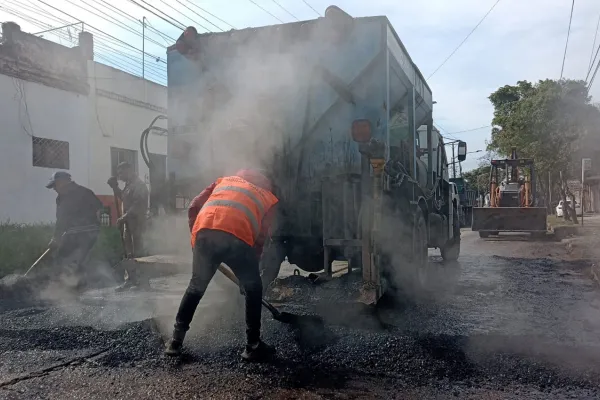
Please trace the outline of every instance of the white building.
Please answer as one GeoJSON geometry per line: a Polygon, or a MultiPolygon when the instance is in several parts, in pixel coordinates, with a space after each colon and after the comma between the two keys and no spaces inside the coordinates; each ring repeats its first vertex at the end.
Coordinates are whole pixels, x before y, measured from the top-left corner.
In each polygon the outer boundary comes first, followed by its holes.
{"type": "MultiPolygon", "coordinates": [[[[140,153],[140,135],[157,115],[166,115],[167,91],[165,87],[93,61],[93,36],[86,32],[80,33],[79,47],[69,48],[23,32],[15,23],[3,23],[2,28],[2,43],[0,47],[0,180],[0,222],[36,223],[54,221],[56,192],[44,188],[51,174],[57,170],[67,170],[75,181],[92,189],[107,207],[113,205],[112,191],[106,183],[118,162],[127,161],[134,163],[141,178],[148,183],[165,181],[166,136],[154,133],[149,137],[148,146],[157,173],[151,177],[140,153]]],[[[155,125],[166,128],[166,121],[162,120],[155,125]]]]}

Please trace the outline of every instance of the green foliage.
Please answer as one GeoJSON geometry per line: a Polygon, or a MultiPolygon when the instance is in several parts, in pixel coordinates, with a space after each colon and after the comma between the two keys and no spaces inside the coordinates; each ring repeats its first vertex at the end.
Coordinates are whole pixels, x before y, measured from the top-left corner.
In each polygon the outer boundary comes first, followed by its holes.
{"type": "MultiPolygon", "coordinates": [[[[8,222],[0,224],[0,277],[13,273],[24,273],[42,253],[46,250],[53,233],[53,224],[16,224],[8,222]]],[[[118,230],[113,227],[104,227],[101,231],[97,242],[90,255],[92,261],[104,261],[113,265],[121,259],[122,247],[118,230]]]]}
{"type": "Polygon", "coordinates": [[[479,191],[481,193],[487,193],[489,190],[489,185],[490,165],[483,165],[479,167],[469,171],[463,173],[463,176],[467,181],[472,189],[479,191]]]}
{"type": "Polygon", "coordinates": [[[600,124],[600,111],[592,104],[584,82],[572,80],[543,80],[535,84],[525,81],[520,81],[514,86],[507,85],[492,93],[489,98],[494,107],[492,138],[487,150],[495,151],[504,156],[510,156],[512,146],[516,146],[520,157],[534,158],[538,174],[554,173],[558,171],[570,172],[576,168],[577,160],[573,155],[578,149],[580,140],[588,135],[595,135],[600,124]]]}

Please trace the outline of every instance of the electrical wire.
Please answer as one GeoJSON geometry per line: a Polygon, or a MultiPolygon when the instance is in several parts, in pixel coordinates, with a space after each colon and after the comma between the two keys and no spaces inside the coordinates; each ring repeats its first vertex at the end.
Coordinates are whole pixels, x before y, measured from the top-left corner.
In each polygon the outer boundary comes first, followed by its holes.
{"type": "Polygon", "coordinates": [[[206,32],[210,32],[210,29],[201,24],[193,19],[189,17],[185,14],[178,10],[174,7],[168,3],[163,0],[158,0],[162,3],[173,10],[189,20],[193,22],[192,23],[200,27],[206,31],[206,32]]]}
{"type": "Polygon", "coordinates": [[[281,5],[277,0],[272,0],[273,2],[274,3],[280,8],[293,18],[299,21],[299,19],[286,8],[281,5]]]}
{"type": "MultiPolygon", "coordinates": [[[[129,59],[133,62],[111,58],[106,54],[97,52],[101,59],[107,60],[110,65],[115,65],[134,75],[140,75],[135,72],[135,68],[140,68],[140,59],[113,48],[100,41],[96,41],[96,45],[99,49],[104,50],[109,53],[114,54],[118,57],[125,57],[129,59]],[[133,66],[133,68],[128,66],[133,66]]],[[[53,27],[46,23],[21,12],[0,5],[0,7],[10,14],[18,17],[34,25],[43,29],[49,29],[53,27]]],[[[149,74],[154,80],[163,84],[166,79],[166,69],[162,70],[156,65],[148,64],[149,74]]],[[[76,45],[76,43],[71,36],[57,30],[53,30],[50,34],[66,41],[71,44],[76,45]]],[[[98,79],[120,79],[122,78],[101,77],[98,79]]],[[[65,80],[74,76],[64,76],[65,80]]],[[[79,78],[85,79],[88,76],[83,76],[79,78]]],[[[64,19],[61,23],[65,23],[64,19]]]]}
{"type": "Polygon", "coordinates": [[[308,3],[308,1],[304,0],[301,1],[312,10],[320,17],[323,15],[317,11],[313,6],[308,3]]]}
{"type": "Polygon", "coordinates": [[[463,40],[438,67],[426,78],[429,79],[438,72],[438,70],[442,68],[446,63],[462,46],[477,29],[494,9],[501,0],[497,0],[487,12],[463,40]]]}
{"type": "MultiPolygon", "coordinates": [[[[115,41],[127,46],[141,53],[142,53],[142,50],[134,46],[103,31],[91,25],[86,23],[85,25],[89,28],[91,28],[97,32],[101,33],[106,36],[114,40],[115,41]]],[[[53,9],[62,13],[73,19],[78,20],[78,19],[71,15],[47,3],[43,0],[36,0],[53,9]]],[[[154,58],[166,64],[166,62],[159,57],[148,53],[143,51],[144,54],[154,58]]],[[[133,1],[135,0],[128,0],[133,1]]]]}
{"type": "MultiPolygon", "coordinates": [[[[187,29],[185,28],[187,27],[180,22],[175,20],[174,19],[175,23],[160,15],[134,0],[128,0],[128,1],[141,8],[149,12],[158,17],[164,21],[175,27],[179,29],[183,30],[187,29]]],[[[146,2],[142,0],[141,1],[156,9],[156,7],[153,6],[146,2]]],[[[168,17],[171,18],[168,15],[164,14],[168,17]]],[[[157,9],[159,12],[163,12],[161,11],[157,9]]]]}
{"type": "Polygon", "coordinates": [[[465,133],[480,130],[482,129],[491,127],[491,125],[484,125],[486,126],[482,126],[475,128],[464,130],[454,132],[446,133],[449,134],[454,134],[465,133]]]}
{"type": "MultiPolygon", "coordinates": [[[[131,15],[121,10],[108,2],[104,0],[91,0],[97,2],[101,2],[105,8],[108,8],[117,13],[123,16],[133,22],[138,24],[142,24],[138,19],[131,15]]],[[[168,39],[174,42],[177,40],[172,37],[163,32],[162,32],[155,28],[151,25],[148,18],[146,18],[146,22],[156,34],[163,38],[163,40],[168,39]]]]}
{"type": "MultiPolygon", "coordinates": [[[[95,12],[91,11],[80,5],[75,3],[70,0],[63,0],[79,8],[108,22],[121,28],[122,29],[134,34],[141,38],[143,37],[142,33],[137,31],[131,27],[118,20],[102,11],[99,10],[93,6],[88,4],[85,0],[78,0],[83,3],[106,15],[106,17],[95,12]],[[110,21],[107,17],[111,17],[110,21]]],[[[151,38],[146,37],[145,39],[163,48],[167,47],[151,38]]]]}
{"type": "Polygon", "coordinates": [[[560,78],[562,81],[566,58],[569,40],[571,28],[575,0],[572,0],[571,12],[570,13],[569,22],[566,40],[564,53],[562,63],[560,78]]]}
{"type": "MultiPolygon", "coordinates": [[[[198,16],[221,31],[224,31],[224,29],[223,29],[198,13],[187,6],[179,0],[175,0],[176,2],[180,4],[191,12],[198,16]]],[[[209,31],[209,29],[206,30],[209,31]]]]}
{"type": "Polygon", "coordinates": [[[227,25],[233,29],[237,29],[237,28],[228,22],[220,18],[194,3],[189,0],[183,0],[188,3],[194,7],[206,13],[214,18],[219,21],[222,22],[227,25]]]}
{"type": "Polygon", "coordinates": [[[598,33],[600,26],[600,14],[599,14],[593,42],[592,47],[588,69],[588,75],[589,77],[589,72],[592,68],[593,64],[594,51],[598,34],[598,33]]]}
{"type": "Polygon", "coordinates": [[[257,3],[253,0],[247,0],[268,14],[282,23],[286,23],[285,22],[275,15],[257,3]]]}

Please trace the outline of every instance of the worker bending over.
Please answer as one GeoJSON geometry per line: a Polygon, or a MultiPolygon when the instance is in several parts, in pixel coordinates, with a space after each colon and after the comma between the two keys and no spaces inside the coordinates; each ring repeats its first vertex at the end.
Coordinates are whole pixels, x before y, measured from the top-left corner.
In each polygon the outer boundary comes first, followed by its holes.
{"type": "MultiPolygon", "coordinates": [[[[122,162],[117,167],[117,176],[109,179],[107,183],[113,190],[115,195],[122,203],[122,216],[116,221],[124,240],[125,250],[127,258],[144,257],[144,237],[146,226],[148,207],[149,192],[145,183],[138,177],[132,165],[126,162],[122,162]],[[125,187],[121,190],[118,185],[118,180],[125,182],[125,187]]],[[[128,278],[125,282],[118,290],[126,290],[134,286],[143,285],[148,285],[148,280],[142,282],[134,271],[127,271],[128,278]]]]}
{"type": "Polygon", "coordinates": [[[220,263],[224,263],[235,273],[245,293],[245,305],[247,344],[241,356],[246,361],[256,361],[274,355],[275,349],[262,341],[260,337],[261,317],[262,286],[259,268],[259,262],[265,240],[267,239],[274,208],[278,201],[271,191],[271,183],[264,174],[256,170],[240,170],[233,176],[220,178],[195,197],[189,206],[188,215],[193,251],[193,267],[192,276],[177,313],[172,339],[167,343],[166,355],[176,356],[181,353],[182,344],[197,307],[220,263]]]}
{"type": "Polygon", "coordinates": [[[91,190],[73,182],[69,173],[62,171],[57,171],[52,176],[46,187],[55,190],[58,195],[56,199],[56,222],[53,237],[49,244],[49,248],[54,251],[56,264],[71,276],[78,278],[77,288],[83,286],[83,282],[80,280],[83,272],[83,265],[99,234],[100,222],[100,213],[103,207],[102,203],[91,190]]]}

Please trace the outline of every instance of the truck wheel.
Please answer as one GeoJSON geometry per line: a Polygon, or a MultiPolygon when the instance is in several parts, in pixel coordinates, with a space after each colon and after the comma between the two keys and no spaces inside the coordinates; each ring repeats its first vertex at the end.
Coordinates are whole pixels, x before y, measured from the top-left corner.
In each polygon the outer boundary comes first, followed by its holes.
{"type": "Polygon", "coordinates": [[[446,243],[441,249],[441,255],[444,261],[454,261],[458,260],[460,253],[460,247],[461,243],[459,222],[454,218],[453,238],[446,243]]]}
{"type": "Polygon", "coordinates": [[[489,232],[479,231],[479,237],[482,238],[488,238],[489,236],[489,232]]]}

